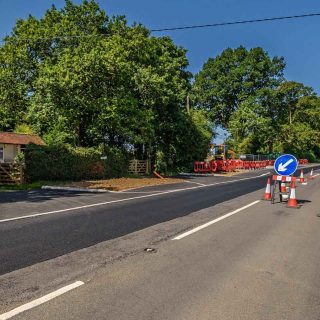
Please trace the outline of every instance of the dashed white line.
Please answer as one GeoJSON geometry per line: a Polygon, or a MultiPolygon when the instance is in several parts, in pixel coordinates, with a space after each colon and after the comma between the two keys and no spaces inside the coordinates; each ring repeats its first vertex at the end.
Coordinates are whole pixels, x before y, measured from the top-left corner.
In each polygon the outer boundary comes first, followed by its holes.
{"type": "Polygon", "coordinates": [[[160,193],[164,191],[158,191],[154,190],[152,191],[122,191],[114,192],[112,193],[123,194],[147,194],[150,193],[148,194],[160,193]]]}
{"type": "Polygon", "coordinates": [[[220,217],[202,225],[195,228],[177,236],[172,239],[173,240],[180,240],[186,237],[203,229],[216,223],[233,215],[250,207],[260,202],[260,200],[257,200],[247,205],[233,211],[220,217]]]}
{"type": "Polygon", "coordinates": [[[128,201],[135,200],[152,197],[179,192],[198,189],[200,188],[204,188],[213,186],[226,184],[255,179],[264,176],[271,174],[268,172],[258,176],[250,177],[245,178],[214,183],[201,186],[197,186],[186,188],[169,190],[165,191],[133,197],[122,199],[113,200],[104,202],[91,204],[63,209],[46,212],[33,214],[0,220],[0,223],[4,223],[19,220],[49,215],[59,213],[84,209],[89,208],[106,205],[116,203],[126,202],[128,201]]]}
{"type": "Polygon", "coordinates": [[[21,313],[31,309],[49,301],[55,298],[84,284],[85,283],[81,281],[77,281],[69,285],[59,289],[40,298],[23,305],[3,314],[0,315],[0,320],[6,320],[11,318],[21,313]]]}
{"type": "Polygon", "coordinates": [[[193,184],[196,184],[202,186],[206,186],[206,184],[204,184],[197,182],[185,180],[185,182],[193,184]]]}

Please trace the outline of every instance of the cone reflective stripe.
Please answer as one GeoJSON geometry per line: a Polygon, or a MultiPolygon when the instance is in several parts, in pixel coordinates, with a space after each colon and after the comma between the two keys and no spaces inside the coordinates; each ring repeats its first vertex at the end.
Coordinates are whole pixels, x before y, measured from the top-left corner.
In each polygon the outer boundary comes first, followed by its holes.
{"type": "Polygon", "coordinates": [[[280,191],[282,195],[281,195],[283,200],[284,198],[285,200],[288,199],[287,189],[286,184],[285,182],[281,182],[280,191]]]}
{"type": "Polygon", "coordinates": [[[312,167],[309,177],[309,179],[314,179],[315,178],[313,174],[313,169],[312,167]]]}
{"type": "Polygon", "coordinates": [[[303,168],[302,170],[301,168],[300,179],[300,183],[303,185],[307,185],[307,182],[304,178],[303,168]]]}
{"type": "Polygon", "coordinates": [[[299,207],[297,202],[295,190],[296,189],[295,187],[295,183],[293,180],[291,183],[291,188],[290,195],[287,205],[288,207],[292,207],[296,208],[299,207]]]}
{"type": "Polygon", "coordinates": [[[271,200],[272,196],[271,198],[271,189],[270,178],[268,178],[267,183],[266,189],[265,191],[264,200],[271,200]]]}
{"type": "Polygon", "coordinates": [[[303,169],[301,169],[300,176],[300,183],[304,183],[305,182],[304,178],[303,169]]]}

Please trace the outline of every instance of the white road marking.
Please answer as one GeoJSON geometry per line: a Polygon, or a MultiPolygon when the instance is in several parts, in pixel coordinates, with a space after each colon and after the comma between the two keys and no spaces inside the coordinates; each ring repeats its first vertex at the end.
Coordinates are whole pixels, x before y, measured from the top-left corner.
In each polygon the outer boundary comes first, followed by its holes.
{"type": "Polygon", "coordinates": [[[202,186],[197,186],[180,189],[176,189],[155,193],[149,194],[133,197],[122,199],[113,200],[104,202],[86,205],[57,210],[47,212],[39,213],[32,214],[18,217],[4,219],[0,220],[0,223],[5,223],[7,222],[19,220],[31,218],[48,215],[65,212],[79,210],[89,208],[106,205],[116,203],[126,202],[128,201],[146,198],[167,194],[203,188],[219,185],[233,183],[240,181],[252,180],[270,174],[270,172],[267,172],[258,176],[250,177],[239,179],[220,182],[209,184],[202,186]]]}
{"type": "Polygon", "coordinates": [[[185,180],[185,182],[195,184],[202,186],[206,186],[206,184],[204,184],[197,182],[185,180]]]}
{"type": "Polygon", "coordinates": [[[40,298],[23,305],[12,310],[1,315],[0,316],[0,320],[6,320],[11,318],[21,313],[31,309],[49,301],[55,298],[84,284],[84,282],[80,281],[78,281],[59,289],[55,291],[40,298]]]}
{"type": "Polygon", "coordinates": [[[119,194],[146,194],[151,193],[149,194],[160,193],[164,191],[158,191],[154,190],[152,191],[121,191],[115,192],[111,191],[114,193],[119,194]]]}
{"type": "Polygon", "coordinates": [[[216,223],[233,215],[250,207],[260,202],[260,200],[257,200],[247,205],[233,211],[220,217],[202,225],[195,228],[177,236],[171,240],[180,240],[190,235],[203,229],[216,223]]]}

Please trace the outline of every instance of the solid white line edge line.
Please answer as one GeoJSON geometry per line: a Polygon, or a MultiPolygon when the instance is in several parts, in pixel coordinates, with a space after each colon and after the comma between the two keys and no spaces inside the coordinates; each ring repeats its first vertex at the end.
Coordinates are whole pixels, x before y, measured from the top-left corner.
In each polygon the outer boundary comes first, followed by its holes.
{"type": "Polygon", "coordinates": [[[51,300],[76,288],[85,284],[81,281],[76,281],[76,282],[59,289],[40,298],[23,305],[12,310],[1,315],[0,316],[0,320],[6,320],[11,318],[21,313],[31,309],[51,300]]]}
{"type": "Polygon", "coordinates": [[[271,174],[268,172],[258,176],[250,177],[239,179],[233,180],[214,183],[202,186],[196,186],[187,188],[170,190],[161,192],[134,197],[127,198],[92,204],[76,207],[69,208],[58,210],[41,213],[37,213],[18,217],[4,219],[0,220],[0,223],[3,223],[13,221],[42,216],[58,213],[66,212],[99,206],[115,203],[124,202],[132,200],[153,197],[161,195],[190,190],[209,187],[217,185],[233,183],[240,181],[243,181],[255,179],[271,174]]]}
{"type": "Polygon", "coordinates": [[[206,223],[188,231],[177,236],[172,239],[173,240],[180,240],[190,235],[203,229],[216,223],[233,215],[250,207],[260,202],[260,200],[257,200],[247,205],[233,211],[220,217],[206,223]]]}

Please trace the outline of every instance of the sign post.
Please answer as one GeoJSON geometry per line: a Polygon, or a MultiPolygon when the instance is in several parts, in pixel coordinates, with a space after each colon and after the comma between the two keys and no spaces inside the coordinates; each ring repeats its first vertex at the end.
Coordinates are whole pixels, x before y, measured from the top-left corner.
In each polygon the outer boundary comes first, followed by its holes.
{"type": "MultiPolygon", "coordinates": [[[[274,164],[274,169],[278,176],[280,176],[281,180],[278,180],[279,187],[280,201],[281,203],[283,198],[282,196],[281,189],[281,181],[284,179],[286,180],[291,178],[285,178],[290,176],[294,174],[297,169],[298,165],[298,160],[294,156],[289,154],[285,154],[277,158],[274,164]]],[[[276,181],[274,181],[272,196],[272,203],[274,203],[274,199],[276,186],[276,181]]]]}
{"type": "Polygon", "coordinates": [[[293,174],[297,170],[298,164],[298,160],[294,156],[289,154],[285,154],[277,158],[274,164],[274,169],[278,175],[283,176],[289,176],[293,174]]]}

